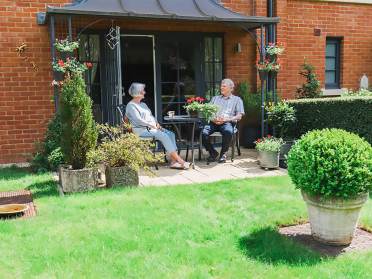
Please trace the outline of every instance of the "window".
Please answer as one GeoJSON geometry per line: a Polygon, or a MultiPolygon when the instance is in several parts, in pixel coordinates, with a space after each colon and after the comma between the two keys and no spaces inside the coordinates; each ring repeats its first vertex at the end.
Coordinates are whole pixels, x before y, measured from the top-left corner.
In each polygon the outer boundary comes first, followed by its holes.
{"type": "Polygon", "coordinates": [[[326,60],[325,67],[325,88],[328,89],[335,89],[340,88],[340,53],[341,39],[335,38],[327,38],[326,41],[326,52],[325,56],[326,60]]]}
{"type": "Polygon", "coordinates": [[[81,47],[79,49],[79,58],[80,62],[85,63],[83,62],[88,62],[92,63],[92,67],[88,69],[85,73],[85,79],[87,87],[87,91],[88,95],[92,98],[93,104],[97,104],[97,105],[101,104],[101,96],[100,73],[100,40],[99,35],[91,34],[84,34],[80,36],[80,43],[81,47]]]}
{"type": "Polygon", "coordinates": [[[219,94],[220,83],[222,79],[223,75],[223,42],[221,37],[206,37],[204,40],[204,70],[205,92],[205,98],[209,99],[214,96],[219,94]]]}

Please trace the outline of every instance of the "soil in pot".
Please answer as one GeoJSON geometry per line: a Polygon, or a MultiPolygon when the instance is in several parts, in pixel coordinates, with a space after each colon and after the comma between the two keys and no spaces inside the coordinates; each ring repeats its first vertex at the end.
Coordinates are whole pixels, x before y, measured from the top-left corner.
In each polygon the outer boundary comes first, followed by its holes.
{"type": "Polygon", "coordinates": [[[351,244],[357,224],[361,208],[368,198],[368,193],[351,200],[337,199],[322,199],[319,197],[312,196],[302,191],[302,195],[307,205],[312,235],[318,241],[331,245],[346,245],[351,244]]]}
{"type": "Polygon", "coordinates": [[[130,168],[126,166],[122,167],[106,167],[106,181],[107,187],[111,187],[115,185],[122,186],[137,186],[139,183],[139,176],[137,171],[130,168]]]}

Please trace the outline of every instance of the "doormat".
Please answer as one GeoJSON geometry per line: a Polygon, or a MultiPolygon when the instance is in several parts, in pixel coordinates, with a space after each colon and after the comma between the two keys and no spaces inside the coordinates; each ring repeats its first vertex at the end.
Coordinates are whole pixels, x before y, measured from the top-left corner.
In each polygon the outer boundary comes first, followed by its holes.
{"type": "Polygon", "coordinates": [[[327,245],[314,240],[311,234],[310,223],[305,223],[307,224],[302,224],[291,226],[279,228],[279,233],[284,236],[314,251],[327,256],[335,257],[341,254],[346,253],[359,251],[372,250],[372,234],[366,231],[359,228],[356,229],[354,237],[350,245],[342,246],[337,246],[327,245]]]}
{"type": "Polygon", "coordinates": [[[16,214],[12,216],[1,216],[0,214],[0,219],[11,219],[18,218],[22,219],[29,218],[35,216],[36,216],[36,210],[35,206],[33,202],[31,191],[27,190],[17,190],[19,191],[4,192],[0,192],[0,205],[13,204],[24,204],[28,205],[28,208],[24,213],[16,214]]]}

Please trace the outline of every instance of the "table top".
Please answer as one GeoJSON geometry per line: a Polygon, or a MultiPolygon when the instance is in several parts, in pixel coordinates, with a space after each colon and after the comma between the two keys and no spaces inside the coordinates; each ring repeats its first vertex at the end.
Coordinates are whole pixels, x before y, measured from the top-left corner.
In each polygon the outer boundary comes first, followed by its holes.
{"type": "Polygon", "coordinates": [[[176,115],[173,117],[165,116],[164,119],[164,121],[169,122],[175,122],[179,123],[180,122],[187,123],[200,122],[201,120],[200,118],[196,117],[191,117],[188,115],[176,115]]]}

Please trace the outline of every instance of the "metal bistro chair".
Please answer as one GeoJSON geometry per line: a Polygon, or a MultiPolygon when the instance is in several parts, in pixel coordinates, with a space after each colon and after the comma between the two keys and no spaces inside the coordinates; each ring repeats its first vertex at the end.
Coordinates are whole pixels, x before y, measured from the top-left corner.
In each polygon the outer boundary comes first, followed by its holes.
{"type": "MultiPolygon", "coordinates": [[[[165,162],[167,162],[166,153],[165,149],[161,142],[159,141],[154,137],[139,137],[143,140],[150,140],[153,144],[154,147],[152,151],[153,151],[154,156],[155,156],[157,149],[156,150],[157,143],[161,145],[163,148],[164,158],[165,162]]],[[[125,116],[126,105],[122,104],[116,107],[119,113],[123,123],[129,123],[129,119],[125,116]]],[[[155,164],[155,169],[157,170],[159,169],[157,164],[155,164]]]]}
{"type": "MultiPolygon", "coordinates": [[[[233,163],[235,156],[235,145],[238,153],[238,156],[241,156],[239,133],[239,122],[235,122],[234,129],[234,133],[231,142],[231,160],[233,163]]],[[[216,138],[217,137],[221,137],[222,139],[222,134],[218,131],[211,134],[210,137],[212,137],[216,138]]],[[[202,129],[200,132],[200,140],[199,138],[200,144],[200,150],[202,150],[202,129]]],[[[199,161],[201,157],[201,153],[199,153],[199,161]]]]}

